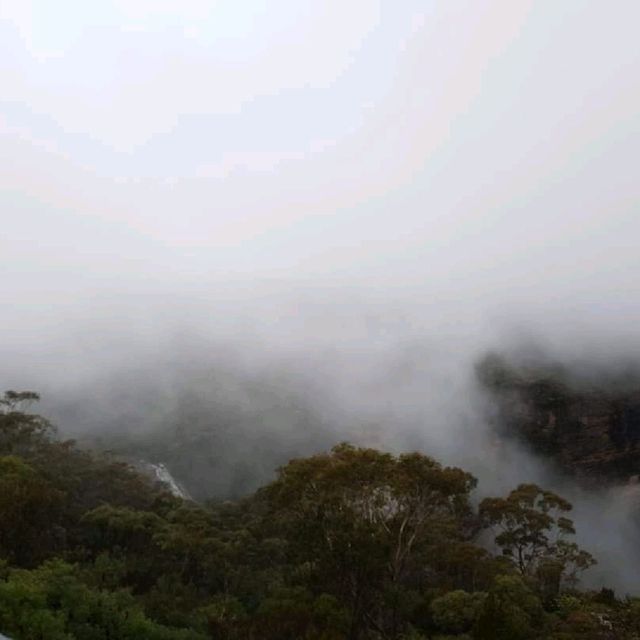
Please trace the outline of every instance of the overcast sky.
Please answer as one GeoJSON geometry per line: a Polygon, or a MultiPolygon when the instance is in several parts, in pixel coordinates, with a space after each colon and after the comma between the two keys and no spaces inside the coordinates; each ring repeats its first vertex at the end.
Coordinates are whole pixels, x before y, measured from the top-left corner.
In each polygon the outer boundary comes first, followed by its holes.
{"type": "Polygon", "coordinates": [[[0,4],[0,129],[2,133],[1,240],[3,281],[31,290],[103,285],[118,286],[122,281],[210,280],[241,276],[285,279],[311,277],[397,284],[408,279],[455,286],[470,281],[482,293],[530,287],[607,290],[638,297],[638,266],[638,180],[640,48],[637,44],[638,2],[537,1],[457,2],[351,0],[347,2],[146,0],[52,1],[4,0],[0,4]]]}
{"type": "MultiPolygon", "coordinates": [[[[0,120],[2,163],[0,174],[0,245],[5,333],[0,347],[40,349],[54,331],[90,324],[137,326],[133,339],[151,339],[150,324],[159,325],[171,314],[211,324],[212,309],[185,309],[245,296],[240,311],[265,330],[291,341],[292,321],[300,341],[324,331],[331,341],[346,326],[344,308],[371,294],[403,315],[397,334],[457,332],[471,342],[500,325],[516,325],[525,332],[545,323],[547,338],[562,345],[579,334],[590,348],[619,335],[640,345],[640,235],[638,155],[640,148],[640,48],[637,43],[638,2],[537,1],[457,2],[352,0],[348,2],[115,0],[94,2],[0,1],[0,120]],[[275,286],[288,302],[274,313],[269,291],[275,286]]],[[[239,311],[218,307],[216,322],[225,317],[235,332],[239,311]]],[[[344,334],[345,344],[371,324],[344,334]]]]}

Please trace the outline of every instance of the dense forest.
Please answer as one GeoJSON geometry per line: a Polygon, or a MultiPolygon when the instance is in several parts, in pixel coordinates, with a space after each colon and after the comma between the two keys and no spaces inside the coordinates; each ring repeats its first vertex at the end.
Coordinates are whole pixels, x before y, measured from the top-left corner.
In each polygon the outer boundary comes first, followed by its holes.
{"type": "Polygon", "coordinates": [[[201,504],[179,499],[113,456],[81,449],[73,442],[59,439],[51,423],[31,410],[39,396],[30,392],[7,392],[0,401],[0,631],[15,640],[351,640],[432,639],[487,640],[640,638],[640,599],[617,597],[612,590],[588,591],[580,589],[579,576],[597,560],[575,543],[568,501],[534,484],[520,485],[505,496],[474,500],[476,478],[462,469],[447,467],[421,453],[392,454],[342,443],[326,453],[292,460],[281,468],[272,482],[242,500],[201,504]]]}

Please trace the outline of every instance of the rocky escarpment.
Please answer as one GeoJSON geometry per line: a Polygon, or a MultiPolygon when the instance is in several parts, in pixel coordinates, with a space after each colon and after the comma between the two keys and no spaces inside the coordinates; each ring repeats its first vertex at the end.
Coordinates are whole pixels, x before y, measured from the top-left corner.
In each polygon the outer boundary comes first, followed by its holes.
{"type": "Polygon", "coordinates": [[[600,384],[591,379],[588,384],[571,377],[562,368],[513,366],[502,358],[493,355],[485,359],[478,367],[478,376],[483,386],[489,390],[493,401],[495,426],[502,434],[522,439],[537,451],[555,460],[563,470],[584,477],[617,481],[633,481],[640,472],[640,384],[612,385],[609,380],[600,384]]]}

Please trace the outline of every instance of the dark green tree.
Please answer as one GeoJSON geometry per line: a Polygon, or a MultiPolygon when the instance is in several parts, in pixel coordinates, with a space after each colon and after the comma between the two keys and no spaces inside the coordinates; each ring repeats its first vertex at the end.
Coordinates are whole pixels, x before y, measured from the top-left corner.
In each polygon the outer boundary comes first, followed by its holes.
{"type": "Polygon", "coordinates": [[[395,606],[385,612],[384,593],[406,587],[410,582],[426,580],[429,563],[435,560],[437,545],[446,539],[453,540],[459,535],[461,524],[470,514],[468,496],[476,481],[471,475],[457,468],[444,468],[429,457],[416,453],[398,456],[342,443],[329,453],[292,461],[280,470],[277,480],[264,490],[270,509],[268,518],[285,532],[295,559],[300,563],[307,563],[317,584],[350,605],[352,620],[350,638],[358,638],[369,627],[381,633],[399,633],[404,623],[397,619],[395,606]]]}
{"type": "Polygon", "coordinates": [[[544,490],[533,484],[521,484],[505,498],[487,498],[480,503],[479,513],[485,526],[496,530],[495,542],[505,556],[511,560],[522,576],[537,576],[548,597],[557,594],[562,582],[575,582],[577,574],[593,565],[595,561],[592,556],[568,538],[576,533],[573,522],[562,514],[571,510],[571,504],[553,492],[544,490]]]}

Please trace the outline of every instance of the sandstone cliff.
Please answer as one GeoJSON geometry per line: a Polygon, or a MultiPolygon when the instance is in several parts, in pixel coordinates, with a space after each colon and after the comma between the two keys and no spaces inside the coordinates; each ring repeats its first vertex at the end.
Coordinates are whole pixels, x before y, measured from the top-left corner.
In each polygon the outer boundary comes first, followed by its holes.
{"type": "Polygon", "coordinates": [[[640,472],[640,386],[626,379],[624,384],[612,385],[610,380],[584,382],[575,379],[560,367],[540,366],[531,367],[510,365],[502,358],[493,355],[486,358],[478,367],[478,376],[481,382],[490,392],[495,410],[494,419],[495,426],[503,435],[517,437],[528,443],[533,449],[554,459],[563,470],[583,477],[614,481],[633,481],[640,472]]]}

